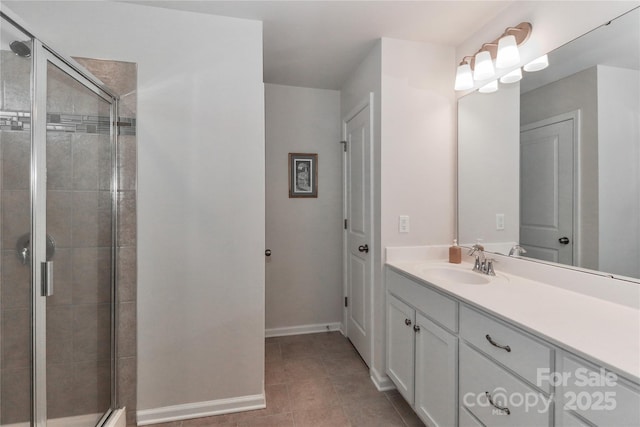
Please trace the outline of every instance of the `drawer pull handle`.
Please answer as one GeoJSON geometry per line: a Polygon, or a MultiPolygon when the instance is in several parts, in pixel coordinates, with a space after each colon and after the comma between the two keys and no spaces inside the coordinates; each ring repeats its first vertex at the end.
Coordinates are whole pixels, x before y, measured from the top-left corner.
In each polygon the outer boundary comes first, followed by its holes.
{"type": "Polygon", "coordinates": [[[485,337],[493,346],[506,350],[507,352],[511,352],[511,350],[509,346],[508,345],[504,346],[502,346],[498,344],[493,340],[489,334],[488,333],[485,337]]]}
{"type": "Polygon", "coordinates": [[[503,412],[507,415],[510,415],[510,410],[507,408],[509,407],[503,407],[496,405],[493,401],[489,392],[485,390],[485,394],[490,404],[495,408],[503,412]]]}
{"type": "Polygon", "coordinates": [[[412,322],[410,319],[406,318],[405,321],[405,325],[409,326],[413,323],[412,322]]]}

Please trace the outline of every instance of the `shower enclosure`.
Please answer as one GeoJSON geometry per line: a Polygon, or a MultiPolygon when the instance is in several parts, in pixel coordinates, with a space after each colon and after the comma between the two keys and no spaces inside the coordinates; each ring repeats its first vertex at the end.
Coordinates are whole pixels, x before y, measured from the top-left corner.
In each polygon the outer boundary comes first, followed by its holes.
{"type": "Polygon", "coordinates": [[[117,96],[73,61],[63,58],[19,26],[3,13],[0,19],[0,268],[0,427],[51,426],[80,427],[100,425],[108,418],[116,403],[115,277],[117,198],[116,140],[117,96]]]}

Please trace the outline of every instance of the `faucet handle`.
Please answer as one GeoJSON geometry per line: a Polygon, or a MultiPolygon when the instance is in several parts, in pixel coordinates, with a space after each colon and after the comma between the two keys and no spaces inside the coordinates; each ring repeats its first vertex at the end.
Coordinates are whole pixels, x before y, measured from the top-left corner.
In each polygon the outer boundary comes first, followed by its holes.
{"type": "Polygon", "coordinates": [[[496,275],[494,269],[494,263],[495,263],[499,262],[492,258],[487,258],[485,261],[485,272],[487,275],[494,276],[496,275]]]}
{"type": "Polygon", "coordinates": [[[509,256],[513,256],[518,257],[519,255],[527,253],[527,251],[521,246],[517,244],[511,248],[509,252],[509,256]]]}
{"type": "Polygon", "coordinates": [[[482,252],[485,250],[484,246],[480,244],[479,239],[478,242],[472,246],[469,252],[468,251],[468,255],[472,255],[476,253],[477,252],[482,252]]]}

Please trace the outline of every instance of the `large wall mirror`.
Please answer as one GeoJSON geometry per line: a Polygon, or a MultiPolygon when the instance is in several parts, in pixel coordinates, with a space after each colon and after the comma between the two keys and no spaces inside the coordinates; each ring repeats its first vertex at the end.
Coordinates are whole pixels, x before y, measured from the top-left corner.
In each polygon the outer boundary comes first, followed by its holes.
{"type": "Polygon", "coordinates": [[[527,251],[522,257],[595,270],[618,276],[640,279],[640,8],[636,8],[575,40],[549,53],[549,68],[526,74],[519,83],[501,84],[497,92],[486,94],[475,92],[460,99],[458,105],[458,240],[465,246],[481,240],[487,251],[505,254],[517,243],[527,251]]]}

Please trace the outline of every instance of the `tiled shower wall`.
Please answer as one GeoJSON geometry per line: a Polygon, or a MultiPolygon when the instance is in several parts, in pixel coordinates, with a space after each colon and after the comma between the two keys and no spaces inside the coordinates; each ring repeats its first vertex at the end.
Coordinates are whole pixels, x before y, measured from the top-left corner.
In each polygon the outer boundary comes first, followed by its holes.
{"type": "MultiPolygon", "coordinates": [[[[98,265],[109,265],[109,215],[108,168],[97,167],[108,153],[109,137],[81,124],[77,132],[49,132],[48,175],[48,232],[55,236],[57,248],[55,258],[56,293],[48,302],[48,417],[55,418],[94,412],[106,406],[110,395],[104,385],[109,383],[109,331],[102,326],[109,315],[108,271],[98,265]]],[[[26,128],[4,126],[0,133],[0,167],[2,251],[0,260],[2,317],[1,392],[0,424],[27,420],[29,416],[29,272],[16,256],[15,243],[19,235],[29,230],[29,178],[30,138],[27,119],[26,128]]],[[[119,216],[117,261],[118,273],[118,406],[126,406],[128,423],[135,426],[136,388],[136,141],[134,128],[129,127],[119,139],[119,216]]],[[[121,117],[136,118],[136,64],[79,59],[82,64],[121,96],[121,117]]],[[[2,96],[0,110],[29,112],[29,61],[2,51],[2,96]]],[[[60,105],[48,105],[49,110],[72,114],[81,113],[84,105],[95,110],[95,102],[88,97],[65,95],[73,92],[58,83],[54,72],[48,89],[60,105]]]]}

